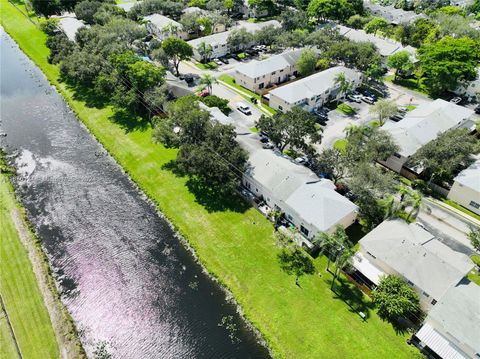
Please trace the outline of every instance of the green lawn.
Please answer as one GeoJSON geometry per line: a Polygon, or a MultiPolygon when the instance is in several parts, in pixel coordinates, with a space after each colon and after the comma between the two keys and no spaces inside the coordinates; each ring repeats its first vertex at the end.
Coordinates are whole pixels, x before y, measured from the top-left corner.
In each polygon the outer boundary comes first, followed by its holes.
{"type": "Polygon", "coordinates": [[[386,76],[384,79],[397,85],[404,87],[408,89],[426,96],[429,96],[428,90],[426,86],[423,84],[422,80],[418,81],[417,80],[416,78],[406,78],[408,79],[401,78],[396,79],[398,80],[394,80],[394,75],[389,75],[391,76],[386,76]]]}
{"type": "Polygon", "coordinates": [[[337,106],[337,110],[346,115],[351,116],[355,114],[356,112],[354,108],[353,108],[349,105],[345,103],[341,103],[337,106]]]}
{"type": "MultiPolygon", "coordinates": [[[[261,96],[237,84],[236,83],[234,78],[230,76],[223,74],[218,77],[218,80],[223,82],[235,88],[237,93],[249,102],[259,108],[258,104],[255,104],[252,102],[251,98],[255,98],[259,104],[261,101],[261,96]]],[[[265,110],[272,115],[278,112],[274,109],[262,103],[261,106],[265,110]]]]}
{"type": "Polygon", "coordinates": [[[449,205],[466,214],[471,217],[476,218],[474,219],[480,220],[480,215],[477,214],[471,211],[455,202],[449,199],[443,198],[439,198],[441,201],[449,205]]]}
{"type": "Polygon", "coordinates": [[[408,105],[405,107],[407,111],[412,111],[418,106],[412,105],[408,105]]]}
{"type": "MultiPolygon", "coordinates": [[[[0,175],[0,221],[2,225],[0,243],[0,291],[19,347],[23,358],[59,358],[59,350],[47,310],[37,284],[26,249],[22,243],[11,216],[12,211],[17,207],[12,188],[5,175],[0,175]]],[[[1,320],[2,342],[8,343],[8,334],[5,330],[6,321],[1,320]]],[[[5,352],[11,352],[13,343],[10,335],[10,344],[5,346],[5,352]]],[[[15,358],[15,356],[7,356],[7,358],[15,358]]],[[[2,354],[4,346],[2,343],[2,354]]]]}
{"type": "Polygon", "coordinates": [[[0,358],[5,359],[18,359],[19,357],[17,353],[13,337],[10,329],[8,325],[7,319],[3,311],[0,308],[0,358]]]}
{"type": "Polygon", "coordinates": [[[219,202],[203,193],[194,194],[187,186],[187,179],[177,176],[165,166],[176,157],[176,150],[166,148],[151,143],[151,130],[134,130],[127,133],[119,126],[109,120],[113,113],[112,108],[96,109],[87,107],[84,102],[73,100],[73,93],[57,82],[58,70],[46,62],[46,50],[42,45],[44,36],[17,14],[5,0],[1,0],[4,5],[0,16],[3,25],[14,37],[59,88],[81,119],[161,210],[175,225],[177,229],[189,242],[208,271],[232,291],[247,317],[263,334],[276,358],[411,358],[417,354],[406,342],[408,334],[397,334],[390,324],[384,322],[371,310],[367,300],[349,287],[336,294],[329,290],[331,276],[324,272],[324,258],[317,259],[316,263],[322,276],[317,274],[300,278],[301,289],[295,285],[295,279],[281,271],[277,258],[279,251],[273,233],[273,226],[255,209],[232,203],[219,202]],[[359,308],[368,314],[368,319],[364,323],[357,314],[359,308]],[[219,210],[218,204],[227,207],[219,210]]]}
{"type": "Polygon", "coordinates": [[[348,141],[345,139],[339,139],[334,143],[333,148],[334,148],[341,152],[343,152],[347,149],[346,148],[348,141]]]}
{"type": "Polygon", "coordinates": [[[209,70],[217,68],[218,66],[215,62],[211,61],[205,64],[200,62],[195,62],[195,64],[199,69],[204,70],[209,70]]]}

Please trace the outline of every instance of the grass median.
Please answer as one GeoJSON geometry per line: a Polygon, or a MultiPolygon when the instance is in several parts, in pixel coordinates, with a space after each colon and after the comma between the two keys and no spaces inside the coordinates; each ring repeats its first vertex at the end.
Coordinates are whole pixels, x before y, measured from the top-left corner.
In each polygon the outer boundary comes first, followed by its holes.
{"type": "MultiPolygon", "coordinates": [[[[19,210],[14,198],[13,189],[5,175],[0,174],[0,218],[1,228],[0,261],[0,291],[5,307],[5,313],[0,312],[0,316],[4,314],[0,321],[1,346],[2,358],[17,358],[15,347],[15,340],[23,359],[36,358],[40,359],[60,357],[59,349],[46,307],[36,281],[29,258],[28,253],[21,240],[20,235],[12,218],[19,210]],[[7,320],[9,321],[14,333],[9,328],[7,320]]],[[[29,231],[25,225],[25,231],[29,231]]]]}
{"type": "Polygon", "coordinates": [[[412,358],[415,351],[406,344],[407,334],[397,334],[390,324],[381,321],[371,309],[371,303],[350,285],[340,286],[336,294],[329,289],[331,276],[324,272],[325,260],[321,257],[314,262],[319,272],[315,275],[300,278],[301,288],[295,285],[295,278],[281,271],[277,257],[280,250],[276,245],[272,225],[255,209],[219,201],[189,186],[186,178],[177,176],[169,169],[168,163],[176,157],[176,151],[151,143],[151,129],[135,129],[127,132],[109,119],[113,113],[113,108],[88,108],[84,102],[74,100],[75,94],[57,81],[58,70],[47,63],[44,45],[44,35],[21,17],[5,0],[1,0],[3,7],[1,17],[2,23],[24,50],[44,71],[52,82],[56,84],[79,117],[143,190],[159,207],[191,245],[208,271],[232,292],[247,317],[261,332],[268,343],[275,357],[288,358],[412,358]],[[363,322],[357,314],[360,309],[367,314],[367,321],[363,322]]]}

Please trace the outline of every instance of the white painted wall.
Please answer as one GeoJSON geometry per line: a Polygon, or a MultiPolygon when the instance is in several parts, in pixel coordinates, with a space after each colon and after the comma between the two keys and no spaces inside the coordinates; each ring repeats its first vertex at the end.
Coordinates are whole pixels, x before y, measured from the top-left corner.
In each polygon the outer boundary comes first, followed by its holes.
{"type": "MultiPolygon", "coordinates": [[[[480,194],[471,188],[465,186],[455,181],[447,197],[448,198],[454,201],[469,210],[480,215],[480,208],[477,208],[476,204],[480,205],[480,194]]],[[[479,181],[480,179],[480,173],[479,175],[479,181]]]]}

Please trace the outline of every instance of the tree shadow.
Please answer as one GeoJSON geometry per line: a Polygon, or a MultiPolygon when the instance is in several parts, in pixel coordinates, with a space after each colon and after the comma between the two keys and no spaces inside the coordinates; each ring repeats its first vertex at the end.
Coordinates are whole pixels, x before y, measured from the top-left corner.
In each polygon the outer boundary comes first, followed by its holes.
{"type": "Polygon", "coordinates": [[[232,211],[234,212],[243,213],[252,207],[237,193],[223,193],[216,188],[207,185],[198,179],[191,177],[187,180],[186,185],[190,192],[195,195],[196,202],[200,204],[209,212],[215,212],[232,211]]]}
{"type": "MultiPolygon", "coordinates": [[[[190,192],[195,195],[196,202],[200,204],[209,212],[233,211],[234,212],[243,213],[249,209],[252,206],[244,200],[238,193],[224,193],[217,188],[210,186],[197,178],[193,177],[189,177],[186,183],[186,185],[190,192]]],[[[178,177],[183,177],[188,176],[177,164],[175,160],[172,160],[162,165],[162,169],[170,171],[178,177]]]]}
{"type": "MultiPolygon", "coordinates": [[[[371,317],[371,311],[375,308],[372,302],[366,299],[365,294],[359,289],[348,281],[347,279],[341,277],[337,278],[336,282],[333,287],[334,299],[340,299],[349,306],[349,311],[358,315],[362,311],[365,315],[365,321],[371,317]]],[[[330,286],[334,277],[328,278],[324,281],[330,286]]]]}
{"type": "Polygon", "coordinates": [[[68,90],[72,91],[74,95],[73,96],[73,100],[80,101],[85,103],[87,107],[92,108],[102,109],[106,107],[109,103],[109,99],[105,97],[99,95],[95,91],[93,87],[89,87],[76,84],[69,83],[69,82],[62,79],[62,80],[66,85],[68,90]]]}
{"type": "Polygon", "coordinates": [[[123,109],[117,109],[114,113],[109,119],[114,123],[118,125],[127,133],[131,132],[135,130],[139,130],[143,131],[150,127],[150,122],[143,118],[139,116],[135,115],[128,111],[123,109]]]}

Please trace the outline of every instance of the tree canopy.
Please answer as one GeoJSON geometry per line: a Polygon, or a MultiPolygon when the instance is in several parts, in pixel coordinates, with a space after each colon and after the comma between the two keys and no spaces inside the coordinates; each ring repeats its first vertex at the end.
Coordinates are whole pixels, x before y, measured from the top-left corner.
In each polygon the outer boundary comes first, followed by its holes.
{"type": "Polygon", "coordinates": [[[480,47],[479,42],[468,38],[454,38],[449,35],[436,42],[429,44],[424,44],[418,51],[418,58],[421,64],[422,69],[426,78],[426,82],[431,92],[437,94],[450,89],[455,89],[462,80],[474,80],[477,75],[477,68],[480,57],[480,47]]]}
{"type": "Polygon", "coordinates": [[[288,146],[293,149],[308,151],[309,146],[306,142],[315,143],[321,142],[321,130],[317,125],[315,121],[315,117],[310,113],[298,107],[294,107],[291,111],[284,113],[279,112],[270,117],[264,115],[257,121],[256,126],[267,134],[270,140],[282,151],[288,146]]]}
{"type": "Polygon", "coordinates": [[[407,163],[410,166],[423,168],[423,176],[438,182],[445,181],[451,181],[454,176],[461,170],[466,167],[473,161],[471,155],[480,151],[480,143],[476,137],[470,135],[468,129],[453,129],[445,132],[423,146],[415,153],[407,163]]]}
{"type": "Polygon", "coordinates": [[[419,310],[419,299],[418,294],[403,281],[399,276],[389,275],[380,279],[378,286],[372,291],[373,301],[378,310],[380,316],[392,321],[414,314],[419,310]]]}
{"type": "Polygon", "coordinates": [[[308,49],[303,50],[297,63],[298,69],[301,75],[303,76],[307,76],[313,73],[314,73],[316,66],[318,58],[317,54],[315,50],[311,48],[306,48],[308,49]]]}
{"type": "Polygon", "coordinates": [[[171,60],[175,69],[177,76],[179,75],[179,65],[181,61],[186,60],[193,56],[193,49],[188,43],[181,39],[174,37],[169,37],[162,42],[162,48],[165,53],[171,60]]]}
{"type": "Polygon", "coordinates": [[[387,66],[396,70],[395,73],[395,81],[398,77],[399,72],[404,74],[408,72],[413,69],[414,65],[411,59],[411,55],[408,51],[404,50],[394,53],[393,55],[389,56],[387,62],[387,66]]]}

